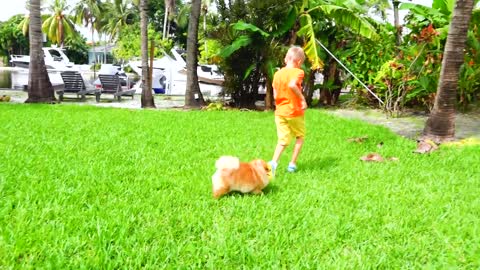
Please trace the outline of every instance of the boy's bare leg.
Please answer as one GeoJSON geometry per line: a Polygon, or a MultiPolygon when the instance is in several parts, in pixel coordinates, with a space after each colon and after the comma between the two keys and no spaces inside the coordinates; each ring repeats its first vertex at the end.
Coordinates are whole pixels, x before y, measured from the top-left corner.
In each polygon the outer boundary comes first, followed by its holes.
{"type": "Polygon", "coordinates": [[[295,144],[292,155],[292,159],[291,159],[290,163],[295,165],[296,163],[296,161],[300,152],[304,142],[304,138],[297,138],[295,144]]]}
{"type": "Polygon", "coordinates": [[[275,164],[277,164],[280,157],[283,151],[285,150],[286,146],[287,145],[277,144],[272,160],[275,164]]]}

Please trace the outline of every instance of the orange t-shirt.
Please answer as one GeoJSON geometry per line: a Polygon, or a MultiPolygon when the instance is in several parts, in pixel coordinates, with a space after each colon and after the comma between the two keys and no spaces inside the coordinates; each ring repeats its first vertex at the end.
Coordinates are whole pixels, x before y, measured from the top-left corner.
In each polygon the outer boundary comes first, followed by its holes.
{"type": "Polygon", "coordinates": [[[304,76],[304,70],[297,68],[289,68],[285,67],[275,73],[273,81],[273,87],[276,92],[276,108],[275,115],[286,117],[296,117],[305,114],[301,107],[301,100],[289,86],[289,83],[293,80],[295,80],[298,88],[302,90],[302,84],[304,76]]]}

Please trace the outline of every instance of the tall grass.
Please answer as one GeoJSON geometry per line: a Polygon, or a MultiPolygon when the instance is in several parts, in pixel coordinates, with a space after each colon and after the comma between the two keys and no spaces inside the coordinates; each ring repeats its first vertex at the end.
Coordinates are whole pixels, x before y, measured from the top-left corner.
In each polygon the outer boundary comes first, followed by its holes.
{"type": "Polygon", "coordinates": [[[266,269],[292,268],[357,269],[384,268],[460,268],[471,269],[480,267],[480,147],[443,148],[429,155],[414,155],[415,142],[397,136],[385,128],[334,117],[321,111],[307,111],[307,139],[298,163],[299,171],[294,174],[285,173],[291,147],[283,156],[275,179],[262,196],[232,194],[215,201],[211,196],[211,179],[216,158],[224,154],[236,155],[245,160],[271,157],[276,141],[273,113],[231,111],[221,112],[132,110],[62,105],[49,106],[0,104],[0,269],[71,269],[204,268],[227,269],[249,268],[266,269]],[[358,157],[375,151],[386,157],[398,157],[398,162],[364,163],[358,157]],[[369,136],[363,144],[349,142],[348,137],[369,136]]]}

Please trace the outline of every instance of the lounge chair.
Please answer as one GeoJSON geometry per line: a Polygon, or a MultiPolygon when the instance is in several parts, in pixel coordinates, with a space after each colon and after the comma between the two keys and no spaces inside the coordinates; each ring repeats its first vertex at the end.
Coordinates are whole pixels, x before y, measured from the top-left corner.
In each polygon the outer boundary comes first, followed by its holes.
{"type": "Polygon", "coordinates": [[[85,95],[88,94],[97,94],[98,90],[92,89],[87,89],[85,85],[84,81],[80,73],[76,71],[65,71],[61,72],[61,76],[64,83],[62,88],[59,88],[56,92],[59,97],[59,100],[62,101],[65,94],[76,94],[78,99],[79,96],[82,101],[86,100],[85,95]]]}
{"type": "Polygon", "coordinates": [[[122,82],[121,78],[117,75],[115,75],[99,74],[99,78],[101,86],[101,90],[100,94],[113,94],[114,98],[117,98],[119,102],[120,101],[122,96],[131,96],[133,100],[135,92],[135,89],[128,89],[128,85],[126,88],[122,87],[122,82]]]}

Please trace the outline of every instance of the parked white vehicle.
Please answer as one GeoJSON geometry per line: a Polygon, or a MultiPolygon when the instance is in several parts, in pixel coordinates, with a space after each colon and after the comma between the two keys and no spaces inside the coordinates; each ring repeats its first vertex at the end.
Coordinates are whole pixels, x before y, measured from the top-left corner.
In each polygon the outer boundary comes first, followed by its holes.
{"type": "MultiPolygon", "coordinates": [[[[153,64],[153,70],[152,89],[155,93],[171,95],[185,95],[187,75],[186,70],[186,62],[185,60],[176,49],[172,49],[171,52],[172,56],[168,55],[158,59],[154,59],[153,64]]],[[[222,92],[223,88],[224,77],[219,71],[217,66],[213,65],[198,65],[197,73],[201,92],[206,96],[217,96],[222,92]]],[[[142,73],[141,66],[141,61],[130,61],[128,64],[140,77],[142,73]]],[[[141,91],[141,80],[134,86],[139,94],[141,91]]]]}

